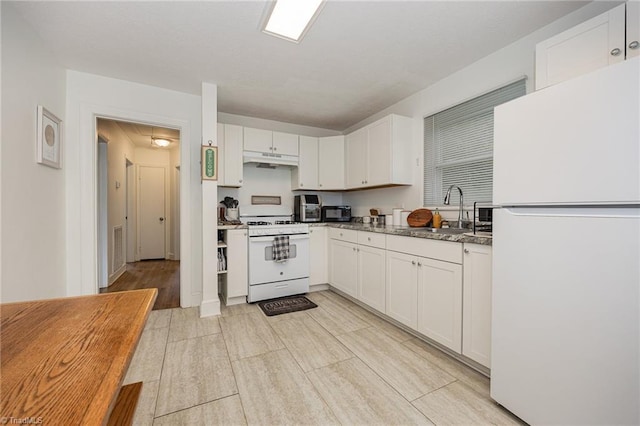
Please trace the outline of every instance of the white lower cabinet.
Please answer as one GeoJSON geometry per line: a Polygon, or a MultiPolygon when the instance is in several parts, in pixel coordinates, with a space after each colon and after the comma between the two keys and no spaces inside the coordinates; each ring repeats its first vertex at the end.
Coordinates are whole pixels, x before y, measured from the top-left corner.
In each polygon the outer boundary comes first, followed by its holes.
{"type": "Polygon", "coordinates": [[[413,329],[417,329],[417,292],[418,276],[416,256],[392,251],[387,251],[386,260],[386,279],[387,283],[386,306],[385,313],[392,318],[413,329]]]}
{"type": "Polygon", "coordinates": [[[224,230],[224,242],[226,245],[226,274],[221,276],[221,286],[220,291],[224,301],[227,306],[246,302],[246,297],[248,293],[248,238],[246,229],[240,229],[236,230],[224,230]]]}
{"type": "Polygon", "coordinates": [[[350,242],[334,239],[330,239],[329,245],[330,259],[330,284],[334,287],[357,299],[357,277],[358,273],[357,262],[357,244],[350,242]]]}
{"type": "Polygon", "coordinates": [[[369,241],[369,244],[383,245],[381,247],[359,244],[357,249],[358,255],[358,300],[381,312],[385,312],[386,296],[386,252],[384,248],[384,235],[358,231],[359,240],[369,241]],[[376,244],[378,239],[381,244],[376,244]]]}
{"type": "Polygon", "coordinates": [[[329,229],[330,275],[329,283],[334,287],[384,313],[386,295],[385,290],[386,285],[385,262],[386,253],[384,248],[386,236],[384,234],[340,229],[329,229]]]}
{"type": "Polygon", "coordinates": [[[310,262],[309,285],[327,284],[329,282],[328,277],[328,233],[326,227],[310,227],[310,262]]]}
{"type": "Polygon", "coordinates": [[[337,289],[360,301],[456,353],[460,354],[490,369],[491,321],[491,246],[476,244],[468,244],[333,228],[328,228],[329,248],[329,283],[337,289]]]}
{"type": "Polygon", "coordinates": [[[397,236],[387,236],[387,295],[386,314],[457,353],[461,353],[462,339],[462,247],[460,243],[397,236]]]}
{"type": "Polygon", "coordinates": [[[492,246],[464,243],[463,303],[462,354],[488,368],[491,366],[491,336],[492,262],[492,246]]]}
{"type": "Polygon", "coordinates": [[[456,352],[461,354],[462,338],[462,265],[425,258],[417,258],[418,279],[417,290],[418,319],[417,330],[426,336],[456,352]]]}

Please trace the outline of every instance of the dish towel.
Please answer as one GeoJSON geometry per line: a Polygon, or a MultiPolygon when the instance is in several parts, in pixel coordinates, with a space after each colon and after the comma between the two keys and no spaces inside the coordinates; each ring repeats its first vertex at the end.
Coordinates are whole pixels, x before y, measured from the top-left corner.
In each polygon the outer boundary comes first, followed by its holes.
{"type": "Polygon", "coordinates": [[[289,240],[289,236],[275,236],[273,243],[273,260],[276,262],[284,262],[288,260],[290,251],[289,240]]]}

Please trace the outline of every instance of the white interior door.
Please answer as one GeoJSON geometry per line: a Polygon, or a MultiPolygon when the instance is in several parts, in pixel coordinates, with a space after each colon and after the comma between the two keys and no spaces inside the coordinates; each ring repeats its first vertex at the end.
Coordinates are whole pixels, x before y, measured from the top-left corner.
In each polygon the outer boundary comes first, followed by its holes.
{"type": "Polygon", "coordinates": [[[165,259],[165,232],[166,228],[165,205],[165,168],[154,166],[139,166],[139,223],[140,233],[139,246],[140,260],[151,259],[165,259]]]}

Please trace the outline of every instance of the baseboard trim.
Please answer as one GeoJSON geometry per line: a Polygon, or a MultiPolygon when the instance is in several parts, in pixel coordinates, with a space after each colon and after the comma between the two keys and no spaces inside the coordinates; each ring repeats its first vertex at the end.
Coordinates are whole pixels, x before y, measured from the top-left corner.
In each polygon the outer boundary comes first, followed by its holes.
{"type": "Polygon", "coordinates": [[[126,263],[125,263],[116,271],[111,275],[110,276],[108,280],[108,286],[112,285],[126,270],[126,263]]]}
{"type": "Polygon", "coordinates": [[[209,300],[203,301],[200,305],[200,318],[206,317],[220,315],[220,299],[215,299],[213,300],[209,300]]]}
{"type": "Polygon", "coordinates": [[[310,285],[309,290],[309,292],[312,292],[329,290],[330,288],[329,284],[318,284],[314,285],[310,285]]]}

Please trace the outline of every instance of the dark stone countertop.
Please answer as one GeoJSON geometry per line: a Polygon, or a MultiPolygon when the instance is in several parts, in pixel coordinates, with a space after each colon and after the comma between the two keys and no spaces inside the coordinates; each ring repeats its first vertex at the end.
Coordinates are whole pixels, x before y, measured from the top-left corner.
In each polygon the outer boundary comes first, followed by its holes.
{"type": "Polygon", "coordinates": [[[470,243],[486,245],[492,245],[492,240],[491,236],[473,235],[471,228],[465,233],[448,233],[446,229],[433,232],[431,228],[423,227],[395,226],[375,225],[351,222],[333,222],[329,223],[310,223],[311,227],[321,226],[370,232],[381,233],[389,235],[403,236],[438,240],[462,243],[470,243]]]}

